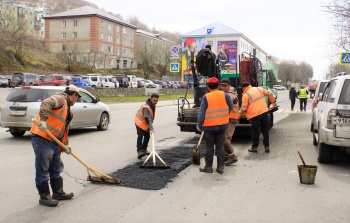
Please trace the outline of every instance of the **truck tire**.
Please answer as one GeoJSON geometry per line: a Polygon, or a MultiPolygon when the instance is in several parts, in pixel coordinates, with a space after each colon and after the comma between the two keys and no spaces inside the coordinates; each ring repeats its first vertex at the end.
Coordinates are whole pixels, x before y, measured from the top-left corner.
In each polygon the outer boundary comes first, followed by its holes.
{"type": "Polygon", "coordinates": [[[329,163],[331,162],[333,158],[333,154],[334,150],[333,150],[332,146],[330,146],[326,144],[320,142],[320,136],[318,133],[318,162],[323,163],[329,163]]]}
{"type": "Polygon", "coordinates": [[[274,117],[272,112],[270,115],[269,113],[269,128],[270,130],[273,126],[273,123],[274,117]]]}
{"type": "Polygon", "coordinates": [[[318,145],[318,143],[316,139],[315,135],[317,132],[314,128],[313,130],[313,145],[316,145],[314,146],[318,145]]]}
{"type": "Polygon", "coordinates": [[[27,131],[19,130],[10,130],[11,135],[15,137],[22,137],[25,133],[27,131]]]}

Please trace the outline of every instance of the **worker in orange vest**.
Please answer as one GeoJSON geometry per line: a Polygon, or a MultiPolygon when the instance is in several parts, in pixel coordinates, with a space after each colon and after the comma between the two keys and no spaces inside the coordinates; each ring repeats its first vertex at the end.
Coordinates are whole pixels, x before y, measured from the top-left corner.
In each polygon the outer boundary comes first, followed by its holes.
{"type": "Polygon", "coordinates": [[[29,131],[33,134],[32,139],[32,145],[34,149],[35,157],[35,166],[36,174],[35,181],[40,197],[39,204],[50,207],[58,206],[58,200],[70,200],[75,195],[72,193],[65,193],[63,190],[63,180],[60,175],[63,171],[64,166],[61,159],[61,152],[65,151],[68,155],[70,152],[63,149],[46,134],[45,130],[47,130],[64,144],[71,150],[68,144],[68,137],[69,125],[73,117],[73,115],[70,109],[81,96],[77,87],[73,85],[69,85],[64,92],[52,95],[52,96],[44,100],[41,104],[39,113],[36,119],[40,124],[39,126],[34,123],[29,131]],[[48,182],[49,179],[53,194],[51,198],[48,182]]]}
{"type": "Polygon", "coordinates": [[[141,159],[143,156],[151,154],[150,153],[147,149],[150,137],[150,133],[154,133],[153,123],[155,116],[156,108],[156,104],[157,104],[159,99],[159,95],[157,93],[153,93],[150,98],[147,99],[140,107],[136,113],[134,119],[138,137],[137,138],[137,153],[138,159],[141,159]]]}
{"type": "Polygon", "coordinates": [[[215,154],[217,157],[217,167],[216,171],[221,174],[224,172],[225,153],[224,152],[224,142],[225,132],[228,126],[229,118],[229,113],[233,108],[232,100],[228,94],[224,92],[219,90],[219,80],[215,77],[210,77],[207,82],[209,93],[205,94],[202,99],[198,116],[197,131],[204,131],[205,146],[206,150],[205,155],[205,167],[198,169],[202,172],[213,173],[212,164],[213,164],[214,148],[215,146],[215,154]]]}
{"type": "Polygon", "coordinates": [[[252,87],[249,83],[245,82],[241,86],[243,91],[242,95],[242,103],[240,112],[240,116],[244,114],[251,124],[252,147],[247,151],[256,153],[259,142],[260,130],[264,136],[263,143],[265,148],[265,152],[268,153],[270,152],[269,145],[269,126],[268,113],[269,109],[266,103],[265,96],[268,96],[273,106],[276,107],[276,100],[272,92],[265,89],[261,87],[252,87]]]}
{"type": "Polygon", "coordinates": [[[234,149],[231,142],[233,134],[234,134],[236,124],[238,123],[239,113],[239,107],[238,100],[237,91],[232,87],[229,79],[222,79],[221,82],[221,89],[229,95],[233,103],[233,109],[230,111],[229,116],[228,128],[226,129],[225,134],[224,146],[225,154],[225,165],[229,165],[234,163],[238,161],[237,155],[235,154],[234,149]]]}

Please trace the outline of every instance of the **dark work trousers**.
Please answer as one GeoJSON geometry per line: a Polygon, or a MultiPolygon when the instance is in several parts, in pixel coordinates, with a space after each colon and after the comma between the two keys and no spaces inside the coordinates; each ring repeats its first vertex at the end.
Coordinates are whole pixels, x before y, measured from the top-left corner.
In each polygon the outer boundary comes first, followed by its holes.
{"type": "Polygon", "coordinates": [[[141,150],[145,150],[147,149],[150,137],[150,135],[149,131],[145,131],[140,128],[136,125],[135,124],[136,128],[138,137],[137,138],[137,151],[141,150]]]}
{"type": "Polygon", "coordinates": [[[291,110],[294,110],[295,102],[296,102],[295,98],[293,99],[291,99],[291,110]]]}
{"type": "Polygon", "coordinates": [[[300,111],[305,110],[306,112],[307,98],[300,98],[300,111]]]}
{"type": "Polygon", "coordinates": [[[217,131],[205,131],[204,135],[205,141],[205,146],[206,150],[205,157],[207,157],[209,158],[214,156],[214,150],[215,152],[215,156],[224,158],[225,154],[224,149],[224,144],[225,130],[221,130],[217,131]],[[214,147],[215,145],[215,149],[214,147]]]}
{"type": "Polygon", "coordinates": [[[269,146],[269,127],[268,118],[268,114],[267,112],[252,118],[252,119],[249,120],[251,124],[252,130],[251,128],[252,146],[256,147],[260,146],[259,145],[260,129],[263,136],[263,142],[264,146],[269,146]]]}

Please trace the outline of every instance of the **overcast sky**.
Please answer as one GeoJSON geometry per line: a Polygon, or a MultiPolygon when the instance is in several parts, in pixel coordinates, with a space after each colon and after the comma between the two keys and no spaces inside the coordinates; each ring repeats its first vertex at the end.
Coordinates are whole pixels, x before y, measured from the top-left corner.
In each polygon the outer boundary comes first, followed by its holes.
{"type": "Polygon", "coordinates": [[[313,67],[314,75],[314,79],[321,79],[325,74],[331,62],[329,57],[330,53],[331,33],[334,32],[328,14],[324,13],[322,6],[327,0],[249,0],[245,1],[239,0],[222,0],[218,1],[208,0],[122,0],[88,0],[104,10],[123,15],[124,21],[132,16],[136,16],[142,22],[153,28],[184,34],[216,22],[220,22],[242,33],[262,48],[269,55],[274,56],[282,60],[293,60],[298,63],[303,61],[309,64],[313,67]]]}

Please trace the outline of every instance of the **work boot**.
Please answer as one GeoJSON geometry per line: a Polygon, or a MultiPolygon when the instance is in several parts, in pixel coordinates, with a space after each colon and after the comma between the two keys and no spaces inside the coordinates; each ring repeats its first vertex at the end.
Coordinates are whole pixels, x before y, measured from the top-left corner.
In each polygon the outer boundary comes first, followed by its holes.
{"type": "Polygon", "coordinates": [[[140,159],[147,154],[145,152],[144,150],[139,150],[137,151],[138,159],[140,159]]]}
{"type": "Polygon", "coordinates": [[[248,149],[249,152],[252,152],[257,153],[257,147],[253,146],[252,145],[251,149],[248,149]]]}
{"type": "Polygon", "coordinates": [[[144,151],[145,155],[149,155],[151,153],[146,149],[142,150],[144,151]]]}
{"type": "Polygon", "coordinates": [[[225,160],[224,162],[224,157],[217,157],[217,167],[216,171],[221,174],[224,173],[224,164],[225,160]]]}
{"type": "Polygon", "coordinates": [[[265,152],[268,153],[270,152],[269,146],[265,146],[265,152]]]}
{"type": "Polygon", "coordinates": [[[40,186],[36,185],[38,191],[40,196],[39,204],[42,205],[49,207],[54,207],[58,205],[59,203],[58,201],[54,199],[50,196],[50,191],[49,186],[47,183],[46,185],[40,186]]]}
{"type": "Polygon", "coordinates": [[[200,172],[204,172],[211,173],[213,172],[212,163],[213,165],[213,157],[205,157],[205,167],[203,168],[199,167],[201,168],[199,168],[200,172]]]}
{"type": "Polygon", "coordinates": [[[72,193],[65,193],[63,190],[63,178],[61,177],[56,179],[51,178],[50,181],[51,187],[53,192],[52,197],[53,199],[60,200],[68,200],[74,197],[74,194],[72,193]]]}
{"type": "Polygon", "coordinates": [[[226,159],[224,164],[226,165],[230,165],[237,162],[238,160],[237,156],[235,155],[237,154],[230,154],[226,157],[228,158],[226,159]]]}

